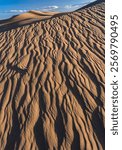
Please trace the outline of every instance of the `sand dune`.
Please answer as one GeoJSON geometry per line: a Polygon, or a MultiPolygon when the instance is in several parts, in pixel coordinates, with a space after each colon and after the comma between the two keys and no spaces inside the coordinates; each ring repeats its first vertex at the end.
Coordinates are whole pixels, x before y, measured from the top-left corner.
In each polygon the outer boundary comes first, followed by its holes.
{"type": "Polygon", "coordinates": [[[104,150],[104,90],[105,76],[104,63],[105,58],[104,35],[104,2],[97,3],[71,13],[54,15],[55,14],[44,14],[38,15],[38,12],[31,12],[26,16],[23,14],[10,19],[5,22],[1,22],[0,33],[0,149],[3,150],[79,150],[104,150]],[[31,17],[29,25],[23,24],[19,28],[13,25],[17,21],[22,23],[25,18],[28,22],[31,17]],[[34,15],[39,16],[38,21],[33,23],[31,22],[35,17],[34,15]],[[45,20],[41,20],[42,15],[45,20]]]}
{"type": "Polygon", "coordinates": [[[24,13],[20,15],[13,16],[13,17],[9,19],[3,20],[0,21],[0,26],[1,30],[0,31],[2,30],[3,32],[3,28],[6,32],[6,29],[12,29],[10,28],[20,27],[26,25],[28,25],[35,22],[49,19],[50,18],[51,18],[57,14],[57,15],[62,13],[54,12],[42,12],[31,10],[33,11],[30,11],[26,13],[24,13]]]}

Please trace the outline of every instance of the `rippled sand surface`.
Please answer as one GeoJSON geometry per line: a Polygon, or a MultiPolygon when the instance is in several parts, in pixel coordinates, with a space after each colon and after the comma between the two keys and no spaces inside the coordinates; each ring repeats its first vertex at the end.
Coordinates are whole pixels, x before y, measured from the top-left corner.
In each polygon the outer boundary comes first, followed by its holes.
{"type": "Polygon", "coordinates": [[[74,12],[62,14],[46,13],[41,13],[32,11],[26,14],[14,17],[6,21],[1,21],[0,24],[0,149],[3,150],[104,150],[104,105],[105,97],[104,93],[105,73],[105,49],[104,36],[105,32],[104,25],[105,13],[104,2],[99,2],[101,3],[92,4],[74,12]]]}

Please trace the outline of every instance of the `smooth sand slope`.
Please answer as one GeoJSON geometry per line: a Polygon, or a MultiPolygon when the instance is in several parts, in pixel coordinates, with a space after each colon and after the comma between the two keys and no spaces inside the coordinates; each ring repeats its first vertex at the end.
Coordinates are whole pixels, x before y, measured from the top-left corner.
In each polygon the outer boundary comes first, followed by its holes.
{"type": "Polygon", "coordinates": [[[6,30],[15,28],[20,27],[24,25],[28,25],[35,22],[50,19],[48,18],[56,17],[54,16],[59,14],[60,16],[61,12],[60,14],[57,12],[42,12],[31,10],[33,11],[26,12],[28,13],[22,13],[24,14],[14,16],[9,19],[4,20],[0,20],[0,31],[6,31],[6,30]]]}
{"type": "MultiPolygon", "coordinates": [[[[104,27],[104,2],[98,3],[71,13],[54,15],[54,16],[37,22],[31,23],[33,17],[31,12],[29,25],[23,24],[19,27],[14,26],[15,23],[11,20],[1,22],[0,33],[0,150],[104,150],[104,95],[104,87],[105,77],[104,62],[105,58],[104,35],[105,30],[104,27]]],[[[24,19],[25,15],[15,16],[20,22],[24,19]]]]}

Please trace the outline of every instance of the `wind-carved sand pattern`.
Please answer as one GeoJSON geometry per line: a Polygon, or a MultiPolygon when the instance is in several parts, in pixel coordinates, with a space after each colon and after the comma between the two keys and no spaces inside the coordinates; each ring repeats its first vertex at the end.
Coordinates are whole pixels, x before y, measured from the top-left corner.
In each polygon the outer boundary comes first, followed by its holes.
{"type": "Polygon", "coordinates": [[[105,58],[104,35],[104,2],[101,2],[94,5],[69,13],[60,15],[30,24],[0,32],[0,149],[3,150],[104,150],[104,145],[104,95],[105,72],[104,63],[105,58]]]}

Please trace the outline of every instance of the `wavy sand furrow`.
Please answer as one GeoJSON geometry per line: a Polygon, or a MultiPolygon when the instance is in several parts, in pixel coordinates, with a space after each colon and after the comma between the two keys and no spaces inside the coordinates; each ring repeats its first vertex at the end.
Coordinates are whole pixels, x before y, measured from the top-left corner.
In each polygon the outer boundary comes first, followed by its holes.
{"type": "Polygon", "coordinates": [[[9,22],[2,23],[3,27],[8,26],[8,30],[0,30],[0,108],[0,149],[15,149],[19,150],[23,149],[58,150],[103,150],[104,148],[104,81],[104,59],[105,55],[104,48],[104,1],[95,5],[74,12],[63,14],[45,14],[32,11],[27,14],[27,16],[21,15],[14,18],[9,22]],[[26,17],[27,21],[24,26],[10,28],[12,24],[17,21],[20,25],[26,17]],[[28,23],[33,21],[32,17],[37,17],[40,21],[33,23],[28,23]],[[31,15],[31,20],[27,20],[29,15],[31,15]]]}

